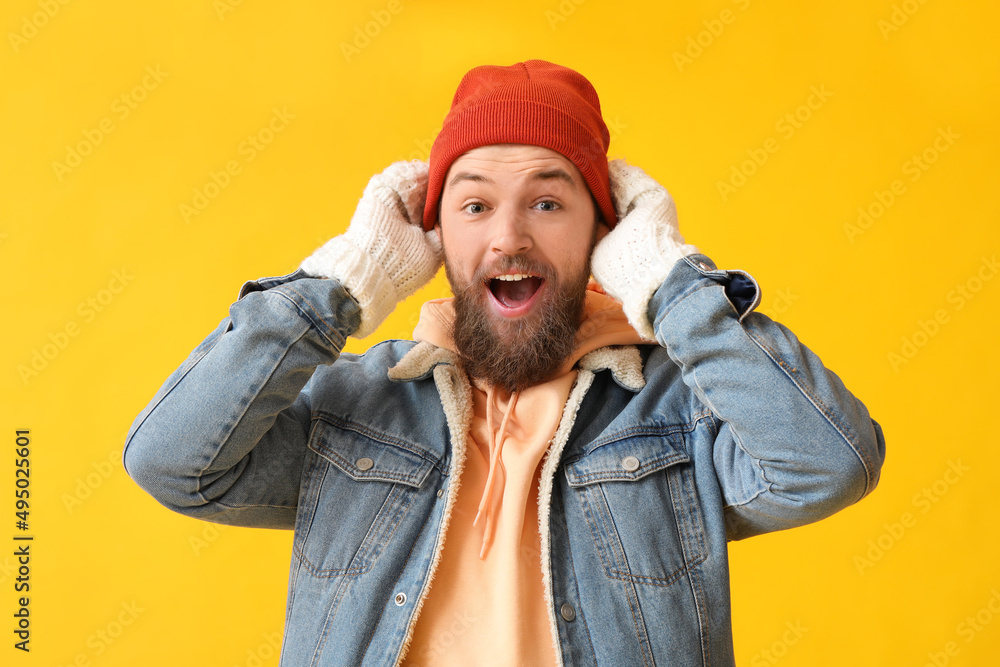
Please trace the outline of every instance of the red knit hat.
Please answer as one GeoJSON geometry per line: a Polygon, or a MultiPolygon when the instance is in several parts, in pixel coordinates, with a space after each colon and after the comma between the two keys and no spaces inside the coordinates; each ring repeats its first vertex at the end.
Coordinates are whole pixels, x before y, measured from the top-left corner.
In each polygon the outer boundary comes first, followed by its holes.
{"type": "Polygon", "coordinates": [[[430,153],[428,188],[423,220],[425,230],[432,229],[438,218],[438,205],[445,177],[453,161],[467,151],[485,145],[510,143],[534,145],[556,150],[576,165],[588,186],[607,225],[614,227],[617,217],[610,195],[607,155],[610,139],[609,132],[601,114],[598,96],[590,82],[575,70],[541,60],[532,60],[509,66],[480,66],[469,71],[462,79],[442,128],[435,140],[430,153]]]}

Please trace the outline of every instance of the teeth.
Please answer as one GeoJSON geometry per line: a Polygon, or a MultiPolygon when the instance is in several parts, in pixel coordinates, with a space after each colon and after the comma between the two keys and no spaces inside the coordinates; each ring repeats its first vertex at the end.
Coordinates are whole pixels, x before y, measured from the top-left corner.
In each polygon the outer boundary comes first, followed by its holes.
{"type": "Polygon", "coordinates": [[[528,274],[519,273],[517,274],[509,274],[496,276],[495,279],[503,281],[518,281],[530,278],[531,276],[528,274]]]}

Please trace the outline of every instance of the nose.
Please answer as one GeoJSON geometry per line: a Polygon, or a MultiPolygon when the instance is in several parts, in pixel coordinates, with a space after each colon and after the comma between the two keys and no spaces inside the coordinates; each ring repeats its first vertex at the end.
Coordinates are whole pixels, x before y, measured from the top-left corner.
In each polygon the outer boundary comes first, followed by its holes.
{"type": "Polygon", "coordinates": [[[524,254],[532,248],[533,242],[525,218],[511,207],[504,210],[498,210],[495,214],[493,220],[494,225],[491,247],[492,251],[497,254],[515,255],[524,254]]]}

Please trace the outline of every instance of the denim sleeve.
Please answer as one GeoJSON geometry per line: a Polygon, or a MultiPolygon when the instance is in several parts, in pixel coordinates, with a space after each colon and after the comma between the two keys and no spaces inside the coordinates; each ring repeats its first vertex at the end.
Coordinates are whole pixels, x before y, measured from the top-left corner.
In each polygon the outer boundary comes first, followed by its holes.
{"type": "Polygon", "coordinates": [[[360,323],[360,308],[337,281],[311,278],[299,271],[283,277],[246,283],[228,315],[169,378],[135,420],[128,435],[123,455],[125,471],[143,488],[166,507],[190,516],[231,525],[292,528],[310,425],[310,404],[307,383],[318,366],[335,362],[347,337],[360,323]]]}
{"type": "Polygon", "coordinates": [[[880,426],[872,420],[865,406],[786,328],[754,310],[761,298],[757,283],[744,272],[719,270],[704,255],[694,255],[678,262],[652,299],[648,311],[658,340],[681,370],[683,380],[715,416],[718,430],[711,455],[726,507],[726,524],[729,540],[814,522],[852,504],[874,490],[884,457],[884,439],[880,426]]]}

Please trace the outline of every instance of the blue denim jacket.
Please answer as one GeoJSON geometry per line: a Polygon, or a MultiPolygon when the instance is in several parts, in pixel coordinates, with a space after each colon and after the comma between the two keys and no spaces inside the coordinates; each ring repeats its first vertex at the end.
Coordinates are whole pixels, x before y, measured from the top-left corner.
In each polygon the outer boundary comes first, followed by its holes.
{"type": "MultiPolygon", "coordinates": [[[[867,495],[876,485],[884,453],[884,437],[862,403],[787,329],[753,310],[761,298],[756,283],[742,272],[716,270],[707,257],[697,255],[678,262],[648,307],[659,345],[603,349],[585,356],[541,474],[539,505],[543,574],[554,642],[562,665],[733,665],[727,541],[820,520],[867,495]]],[[[247,283],[227,317],[168,379],[129,432],[123,459],[128,473],[163,505],[189,516],[232,525],[284,528],[295,531],[281,664],[285,666],[399,665],[439,558],[464,455],[471,401],[468,380],[447,351],[410,341],[383,341],[363,355],[339,354],[346,337],[359,325],[359,308],[337,282],[296,274],[247,283]]]]}

